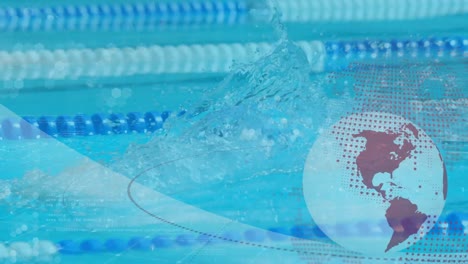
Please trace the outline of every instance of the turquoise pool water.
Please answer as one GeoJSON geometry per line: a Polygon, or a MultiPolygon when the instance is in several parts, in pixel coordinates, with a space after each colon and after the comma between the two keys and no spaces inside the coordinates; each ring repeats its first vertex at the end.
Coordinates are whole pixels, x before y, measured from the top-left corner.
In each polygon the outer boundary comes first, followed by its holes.
{"type": "MultiPolygon", "coordinates": [[[[238,20],[230,22],[156,24],[145,11],[146,21],[139,27],[136,1],[118,1],[130,6],[127,26],[110,29],[99,18],[105,8],[95,18],[100,26],[22,28],[20,26],[3,27],[0,34],[0,117],[1,117],[0,166],[3,170],[0,187],[1,232],[0,232],[0,263],[410,263],[466,259],[466,241],[454,241],[456,250],[442,243],[427,247],[427,240],[387,257],[387,255],[369,255],[349,251],[325,235],[309,213],[302,190],[304,163],[309,150],[322,133],[343,116],[361,106],[362,101],[373,111],[388,111],[409,118],[405,109],[392,107],[403,102],[415,104],[412,120],[429,132],[447,165],[449,193],[439,220],[442,228],[449,228],[447,239],[465,238],[468,227],[466,190],[468,118],[466,66],[467,26],[463,2],[453,1],[437,9],[434,4],[420,5],[444,15],[425,18],[422,10],[417,18],[397,19],[389,15],[379,20],[370,11],[361,17],[350,11],[359,10],[359,1],[349,8],[351,17],[342,22],[338,13],[333,16],[299,20],[293,14],[301,10],[300,5],[283,16],[270,19],[272,12],[266,6],[239,1],[246,5],[235,13],[238,20]],[[378,102],[379,95],[390,97],[389,101],[378,102]],[[364,93],[357,92],[356,87],[364,87],[364,93]],[[427,257],[415,256],[425,252],[427,257]]],[[[378,234],[368,231],[383,223],[362,217],[354,223],[341,223],[347,235],[376,240],[378,234]]],[[[54,21],[74,17],[67,12],[40,11],[54,21]]],[[[4,2],[6,7],[41,8],[43,4],[4,2]]],[[[311,9],[314,15],[318,7],[325,14],[344,1],[335,1],[332,7],[324,5],[311,9]]],[[[0,16],[2,21],[23,21],[25,15],[0,16]]],[[[225,9],[213,8],[214,17],[225,9]]]]}

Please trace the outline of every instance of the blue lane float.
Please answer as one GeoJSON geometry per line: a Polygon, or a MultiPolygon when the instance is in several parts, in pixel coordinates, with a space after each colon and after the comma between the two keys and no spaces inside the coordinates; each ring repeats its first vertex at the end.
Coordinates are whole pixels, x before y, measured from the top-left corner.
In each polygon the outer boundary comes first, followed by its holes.
{"type": "Polygon", "coordinates": [[[109,4],[105,3],[78,5],[73,4],[42,7],[0,7],[0,30],[15,31],[46,31],[81,30],[100,30],[98,31],[129,29],[135,30],[156,27],[171,25],[229,24],[245,22],[248,11],[247,1],[243,0],[189,0],[181,2],[139,1],[131,3],[115,3],[109,4]]]}
{"type": "MultiPolygon", "coordinates": [[[[161,129],[164,123],[170,115],[170,112],[153,112],[139,113],[133,112],[125,115],[116,113],[106,115],[102,114],[67,116],[48,116],[32,117],[28,116],[21,119],[7,118],[0,122],[0,140],[13,140],[30,139],[53,138],[63,138],[98,135],[111,135],[141,133],[152,133],[161,129]]],[[[180,111],[177,116],[183,115],[186,111],[180,111]]]]}
{"type": "Polygon", "coordinates": [[[151,239],[144,237],[135,237],[131,239],[130,240],[128,243],[129,248],[137,250],[149,250],[153,248],[153,244],[151,240],[151,239]]]}
{"type": "Polygon", "coordinates": [[[325,42],[325,48],[328,55],[346,55],[352,53],[357,53],[364,52],[368,53],[377,52],[400,51],[406,50],[407,51],[424,51],[431,50],[435,51],[446,50],[450,51],[465,48],[464,37],[446,37],[444,38],[432,38],[417,40],[400,40],[396,39],[387,41],[379,41],[375,40],[363,41],[335,41],[325,42]]]}
{"type": "Polygon", "coordinates": [[[103,244],[100,240],[94,239],[87,239],[89,240],[85,240],[80,243],[80,249],[85,252],[100,252],[104,250],[104,246],[103,244]]]}
{"type": "Polygon", "coordinates": [[[128,244],[126,240],[120,239],[108,239],[104,244],[105,247],[107,251],[112,252],[121,252],[126,250],[127,248],[128,250],[128,244]]]}
{"type": "Polygon", "coordinates": [[[70,240],[63,240],[58,243],[57,246],[59,253],[64,254],[78,254],[82,253],[82,248],[80,248],[80,243],[76,241],[70,240]]]}
{"type": "Polygon", "coordinates": [[[173,241],[168,237],[164,236],[155,236],[152,240],[152,244],[157,248],[167,248],[172,246],[173,245],[173,241]]]}

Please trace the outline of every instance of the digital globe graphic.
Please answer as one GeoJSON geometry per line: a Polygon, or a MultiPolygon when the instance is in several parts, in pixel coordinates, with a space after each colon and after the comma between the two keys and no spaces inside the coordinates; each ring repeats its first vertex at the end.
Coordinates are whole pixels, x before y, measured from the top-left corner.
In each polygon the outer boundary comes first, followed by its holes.
{"type": "Polygon", "coordinates": [[[368,112],[349,115],[342,119],[325,132],[320,134],[309,153],[304,169],[303,182],[304,197],[311,216],[320,229],[332,240],[346,249],[372,255],[391,255],[416,243],[430,231],[437,221],[443,209],[447,193],[447,175],[443,159],[436,145],[422,129],[405,118],[391,114],[375,112],[368,112]]]}

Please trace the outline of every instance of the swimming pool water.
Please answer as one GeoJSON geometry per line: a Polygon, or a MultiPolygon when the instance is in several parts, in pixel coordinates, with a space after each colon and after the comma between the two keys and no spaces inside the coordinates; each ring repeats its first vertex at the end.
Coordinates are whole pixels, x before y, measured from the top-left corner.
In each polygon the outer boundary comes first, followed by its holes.
{"type": "MultiPolygon", "coordinates": [[[[270,9],[247,2],[246,8],[257,9],[239,12],[245,19],[230,23],[167,24],[135,23],[139,8],[128,8],[128,27],[113,28],[85,26],[81,28],[1,28],[0,63],[1,168],[0,201],[1,210],[0,262],[11,263],[237,263],[344,263],[354,258],[359,263],[409,263],[419,247],[462,260],[466,258],[466,242],[459,242],[459,251],[452,252],[443,245],[432,248],[418,245],[385,260],[352,252],[342,248],[320,231],[307,209],[302,192],[302,175],[308,150],[324,130],[356,106],[355,84],[363,80],[375,89],[366,100],[372,100],[372,93],[398,97],[408,89],[411,77],[424,82],[412,99],[447,119],[447,129],[434,134],[448,165],[449,193],[440,224],[454,229],[456,219],[462,229],[454,232],[466,237],[467,206],[465,196],[467,164],[467,135],[466,14],[462,1],[450,1],[438,11],[448,10],[449,16],[403,19],[357,19],[340,21],[340,15],[300,20],[267,19],[270,9]],[[407,83],[398,91],[398,80],[407,83]],[[452,112],[457,114],[450,118],[442,114],[452,112]],[[31,124],[19,121],[26,116],[31,124]],[[81,124],[86,135],[78,133],[81,124]],[[120,114],[113,121],[110,114],[120,114]],[[130,119],[131,112],[140,118],[130,119]],[[24,138],[29,130],[32,139],[24,138]]],[[[377,224],[364,218],[351,225],[355,230],[370,229],[377,224]]],[[[44,4],[4,2],[6,7],[41,8],[44,4]]],[[[69,17],[47,9],[40,9],[55,22],[69,17]]],[[[1,22],[25,18],[19,10],[16,15],[0,16],[1,22]]],[[[103,5],[133,5],[135,1],[99,2],[103,5]]],[[[324,15],[338,5],[328,7],[319,0],[324,15]]],[[[437,4],[431,3],[425,7],[435,13],[437,4]]],[[[85,1],[76,1],[69,6],[92,4],[85,1]]],[[[420,262],[443,259],[429,256],[420,262]]],[[[306,8],[306,1],[297,1],[299,7],[306,8]]],[[[58,6],[63,3],[49,2],[47,6],[58,6]]],[[[236,1],[221,1],[225,7],[236,1]]],[[[214,8],[215,15],[224,10],[214,8]]],[[[420,111],[419,116],[431,115],[420,111]]],[[[374,107],[385,109],[384,104],[374,107]]]]}

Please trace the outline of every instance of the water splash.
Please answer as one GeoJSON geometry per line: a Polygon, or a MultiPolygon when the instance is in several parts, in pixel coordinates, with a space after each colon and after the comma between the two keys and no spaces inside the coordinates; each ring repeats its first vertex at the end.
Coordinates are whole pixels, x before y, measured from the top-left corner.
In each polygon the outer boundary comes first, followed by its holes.
{"type": "Polygon", "coordinates": [[[130,177],[134,176],[149,168],[161,163],[172,160],[176,161],[146,172],[138,181],[144,185],[183,201],[237,220],[257,223],[262,220],[270,225],[285,219],[278,220],[278,216],[287,217],[290,224],[294,224],[295,209],[287,205],[290,199],[286,198],[279,204],[275,195],[286,188],[301,187],[303,165],[307,154],[326,117],[325,97],[321,81],[312,81],[309,72],[310,67],[305,54],[300,48],[286,39],[280,39],[275,49],[255,63],[239,66],[216,87],[207,93],[202,103],[189,108],[186,118],[173,118],[167,121],[165,135],[154,138],[150,144],[132,146],[123,158],[114,164],[114,169],[130,177]],[[277,208],[290,208],[280,212],[277,208]]]}
{"type": "Polygon", "coordinates": [[[290,205],[296,203],[292,197],[276,198],[277,193],[287,193],[291,188],[301,188],[303,164],[317,134],[326,123],[327,113],[326,96],[323,90],[324,78],[311,79],[309,62],[303,50],[287,39],[287,34],[277,13],[272,18],[272,24],[279,39],[274,48],[254,63],[239,65],[215,88],[205,91],[205,96],[202,101],[187,107],[189,113],[183,118],[172,118],[166,123],[164,136],[156,137],[150,144],[132,146],[123,158],[115,163],[114,169],[130,177],[138,175],[142,172],[159,164],[169,161],[174,161],[149,171],[137,179],[141,184],[185,202],[232,219],[266,227],[277,224],[294,225],[298,207],[290,205]]]}
{"type": "MultiPolygon", "coordinates": [[[[160,152],[165,159],[175,158],[187,153],[188,149],[192,153],[207,151],[214,147],[221,149],[229,149],[233,147],[244,147],[255,144],[261,145],[266,141],[283,146],[290,146],[292,138],[297,138],[299,134],[312,131],[321,123],[318,113],[323,110],[323,96],[319,83],[312,83],[310,79],[307,58],[300,48],[286,40],[281,40],[272,52],[257,62],[249,65],[243,65],[234,71],[205,97],[204,102],[194,107],[195,111],[183,119],[174,118],[168,121],[166,127],[167,135],[163,137],[157,137],[149,145],[137,146],[129,150],[129,157],[134,157],[147,152],[151,152],[152,159],[161,159],[156,153],[160,152]]],[[[142,162],[149,158],[145,156],[142,162]]]]}
{"type": "MultiPolygon", "coordinates": [[[[230,74],[218,85],[212,89],[206,90],[203,102],[187,104],[188,113],[183,117],[170,118],[161,132],[148,144],[135,144],[129,148],[126,154],[109,166],[114,170],[131,178],[145,170],[165,161],[179,159],[178,161],[148,172],[141,179],[141,183],[153,189],[196,205],[205,206],[212,209],[233,210],[231,217],[244,220],[248,212],[247,208],[236,208],[235,203],[260,195],[266,199],[258,202],[265,203],[269,209],[274,202],[273,193],[283,188],[285,183],[300,184],[303,161],[325,116],[324,95],[321,82],[311,80],[309,63],[302,49],[287,39],[287,33],[280,21],[280,14],[276,14],[270,19],[279,41],[272,50],[266,53],[258,51],[265,55],[252,64],[238,64],[230,74]],[[218,197],[215,203],[212,197],[218,197]]],[[[72,198],[86,183],[75,185],[69,182],[61,182],[65,176],[46,175],[40,172],[33,172],[18,180],[11,182],[13,197],[1,201],[12,208],[35,208],[41,205],[36,203],[44,194],[40,191],[36,190],[34,186],[42,186],[39,190],[62,190],[59,192],[47,193],[46,198],[61,202],[64,191],[72,198]],[[60,185],[64,188],[53,188],[60,185]]],[[[251,208],[259,205],[250,203],[251,208]]],[[[77,168],[76,173],[84,173],[77,168]]],[[[279,221],[272,216],[272,221],[279,221]]],[[[89,169],[88,174],[95,173],[89,169]]]]}

